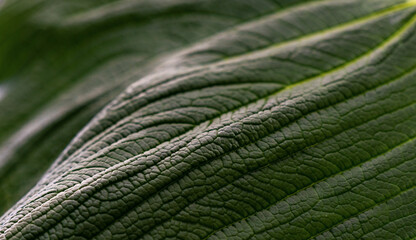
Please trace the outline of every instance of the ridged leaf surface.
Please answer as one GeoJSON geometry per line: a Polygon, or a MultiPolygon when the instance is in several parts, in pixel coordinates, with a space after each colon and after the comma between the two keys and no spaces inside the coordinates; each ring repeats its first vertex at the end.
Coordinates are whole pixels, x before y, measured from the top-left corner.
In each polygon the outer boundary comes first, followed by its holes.
{"type": "MultiPolygon", "coordinates": [[[[33,32],[38,43],[21,48],[9,68],[1,66],[7,87],[1,106],[11,106],[13,92],[22,101],[17,85],[31,94],[41,111],[34,111],[34,103],[24,103],[26,117],[18,124],[24,113],[5,116],[5,126],[14,127],[0,135],[0,143],[4,142],[3,169],[30,168],[27,160],[16,157],[23,145],[36,150],[37,132],[60,129],[60,123],[72,116],[82,128],[33,188],[0,218],[0,239],[344,239],[415,239],[416,232],[416,3],[412,1],[390,0],[323,0],[317,1],[262,0],[250,1],[184,0],[98,1],[92,4],[81,1],[23,1],[6,1],[2,10],[6,20],[14,19],[24,29],[34,24],[40,32],[33,32]],[[19,127],[50,117],[53,112],[58,115],[35,130],[18,132],[19,127]],[[35,85],[39,91],[24,86],[31,75],[40,79],[35,85]],[[59,78],[45,90],[41,85],[59,78]],[[38,56],[25,63],[23,56],[38,56]],[[86,124],[86,118],[96,113],[95,117],[86,124]],[[41,67],[56,59],[47,69],[41,67]],[[85,109],[85,115],[76,109],[85,109]]],[[[16,37],[16,41],[5,39],[0,52],[2,64],[17,42],[28,41],[26,36],[16,37]]],[[[4,169],[0,174],[0,185],[6,193],[14,190],[1,179],[25,178],[18,172],[8,174],[4,169]]],[[[4,27],[7,21],[0,21],[0,31],[16,34],[20,30],[4,27]]],[[[50,155],[32,154],[30,150],[25,156],[37,160],[50,155]]],[[[54,138],[44,137],[43,141],[46,147],[55,145],[54,138]]],[[[68,135],[75,134],[80,128],[67,128],[68,135]]]]}

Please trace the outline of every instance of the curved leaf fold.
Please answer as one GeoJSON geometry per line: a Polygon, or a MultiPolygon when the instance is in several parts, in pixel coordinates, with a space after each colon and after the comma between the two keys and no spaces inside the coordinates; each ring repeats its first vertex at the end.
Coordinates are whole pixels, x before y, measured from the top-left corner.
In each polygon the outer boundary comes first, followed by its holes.
{"type": "MultiPolygon", "coordinates": [[[[103,1],[102,5],[66,8],[55,4],[39,7],[36,13],[28,13],[26,24],[35,23],[48,28],[47,36],[64,34],[80,41],[96,31],[99,37],[92,36],[72,55],[61,49],[64,55],[73,60],[93,43],[100,42],[93,56],[86,58],[81,64],[96,66],[87,73],[81,68],[74,67],[71,76],[60,78],[65,82],[76,79],[69,89],[53,86],[64,94],[87,94],[85,86],[97,86],[100,90],[79,104],[91,107],[88,114],[97,113],[75,137],[32,189],[0,218],[0,239],[170,239],[410,239],[416,237],[416,140],[416,6],[414,1],[374,0],[306,1],[265,0],[259,1],[238,1],[158,0],[154,1],[103,1]],[[53,8],[63,16],[56,21],[50,22],[38,18],[53,8]],[[175,18],[171,24],[161,29],[155,28],[175,18]],[[93,63],[104,56],[109,59],[99,63],[93,63]],[[126,70],[116,69],[127,63],[126,70]]],[[[3,8],[4,14],[27,10],[24,4],[10,1],[3,8]]],[[[41,71],[39,76],[52,76],[68,62],[63,61],[46,71],[41,71]]],[[[44,111],[59,109],[61,98],[53,98],[54,105],[46,105],[48,97],[44,99],[44,111]]],[[[29,65],[26,73],[34,72],[36,67],[29,65]]],[[[60,51],[52,50],[50,54],[51,60],[60,51]]],[[[19,149],[20,144],[10,152],[11,156],[19,149]]],[[[21,161],[6,159],[7,164],[21,161]]],[[[70,112],[80,106],[68,106],[70,112]]],[[[20,81],[27,81],[23,73],[20,81]]],[[[10,76],[17,75],[10,69],[10,76]]],[[[66,119],[64,112],[59,119],[66,119]]]]}

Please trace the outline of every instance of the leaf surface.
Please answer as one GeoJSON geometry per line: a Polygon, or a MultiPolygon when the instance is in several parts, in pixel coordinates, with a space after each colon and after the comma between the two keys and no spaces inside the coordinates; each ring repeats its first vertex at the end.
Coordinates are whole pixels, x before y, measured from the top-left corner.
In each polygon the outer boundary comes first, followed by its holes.
{"type": "MultiPolygon", "coordinates": [[[[146,1],[104,1],[77,5],[58,1],[49,5],[36,1],[26,3],[6,2],[3,10],[8,19],[18,18],[20,24],[31,24],[48,29],[39,36],[39,44],[52,45],[51,50],[40,53],[45,59],[60,59],[55,66],[37,71],[37,64],[45,64],[47,60],[32,60],[23,73],[17,73],[18,66],[24,66],[16,59],[4,74],[4,79],[19,76],[22,85],[35,70],[46,82],[61,74],[60,81],[47,90],[32,92],[33,98],[45,95],[43,110],[27,117],[28,125],[50,112],[59,115],[39,129],[60,128],[60,123],[80,108],[86,109],[84,117],[73,117],[78,126],[86,125],[69,144],[33,188],[0,218],[0,238],[15,239],[168,239],[411,239],[416,237],[416,163],[416,4],[412,1],[387,0],[247,1],[150,0],[146,1]],[[86,100],[74,103],[65,99],[66,94],[86,100]],[[87,119],[104,106],[93,118],[86,124],[87,119]],[[54,35],[58,40],[44,40],[54,35]],[[60,95],[53,98],[47,91],[60,95]],[[17,13],[26,14],[23,20],[17,13]]],[[[4,167],[16,165],[27,168],[19,157],[7,157],[4,167]]],[[[9,105],[14,83],[10,81],[11,86],[0,104],[9,105]]],[[[13,132],[1,136],[6,143],[13,140],[13,132]]],[[[2,60],[13,44],[5,42],[2,60]]],[[[36,53],[35,47],[28,47],[22,54],[36,53]]],[[[22,143],[18,144],[7,156],[14,156],[22,143]]],[[[35,138],[25,136],[26,144],[34,144],[35,138]]],[[[5,120],[23,119],[16,113],[5,120]]],[[[43,139],[46,147],[53,144],[48,137],[43,139]]],[[[43,158],[28,151],[27,157],[43,158]]],[[[75,128],[68,135],[80,129],[75,128]]]]}

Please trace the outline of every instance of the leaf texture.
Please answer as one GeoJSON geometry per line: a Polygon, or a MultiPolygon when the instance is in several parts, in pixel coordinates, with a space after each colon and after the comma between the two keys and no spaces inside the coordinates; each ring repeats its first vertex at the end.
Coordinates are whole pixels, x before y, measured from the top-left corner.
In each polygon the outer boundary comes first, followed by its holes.
{"type": "MultiPolygon", "coordinates": [[[[104,1],[77,5],[63,2],[6,2],[3,8],[5,15],[27,14],[18,24],[31,24],[48,29],[38,37],[41,44],[50,44],[46,38],[53,36],[60,40],[49,50],[39,55],[52,59],[67,56],[50,69],[40,71],[39,76],[50,76],[49,81],[64,68],[60,82],[71,87],[55,86],[32,95],[61,91],[52,105],[46,105],[52,96],[44,97],[45,111],[59,112],[66,95],[86,96],[84,101],[67,106],[56,119],[64,119],[83,105],[89,109],[83,118],[73,117],[80,125],[105,105],[74,138],[32,189],[0,218],[0,238],[11,239],[350,239],[414,239],[416,235],[416,79],[416,5],[414,1],[385,0],[251,1],[146,0],[142,1],[104,1]],[[65,43],[67,35],[79,40],[79,44],[65,43]],[[93,55],[86,50],[99,43],[93,55]],[[72,49],[60,49],[68,44],[72,49]],[[91,95],[91,88],[99,90],[91,95]]],[[[46,63],[41,59],[30,63],[21,77],[22,85],[39,64],[46,63]]],[[[3,162],[29,168],[17,157],[9,157],[3,162]]],[[[12,67],[4,72],[5,78],[18,75],[12,67]]],[[[60,121],[52,120],[43,128],[59,127],[60,121]]],[[[21,53],[36,54],[36,47],[21,53]]],[[[17,58],[12,66],[24,66],[17,58]]],[[[8,140],[13,134],[6,133],[0,136],[8,140]]],[[[7,94],[0,104],[9,104],[7,98],[7,94]]],[[[25,140],[30,143],[37,139],[32,137],[25,140]]],[[[45,138],[46,146],[54,144],[45,138]]],[[[12,115],[8,121],[22,116],[12,115]]],[[[40,111],[39,117],[49,115],[40,111]]]]}

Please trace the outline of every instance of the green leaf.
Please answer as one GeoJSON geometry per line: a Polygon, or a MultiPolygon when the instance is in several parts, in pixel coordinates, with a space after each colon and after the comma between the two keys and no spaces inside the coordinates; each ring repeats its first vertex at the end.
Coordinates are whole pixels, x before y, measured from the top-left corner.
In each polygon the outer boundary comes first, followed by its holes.
{"type": "Polygon", "coordinates": [[[12,36],[0,42],[0,119],[0,207],[6,208],[15,203],[0,219],[0,239],[267,239],[415,239],[416,233],[416,2],[396,0],[233,0],[221,1],[217,0],[65,1],[5,1],[0,12],[0,33],[12,36]],[[17,202],[36,180],[36,185],[17,202]],[[75,134],[68,146],[62,149],[75,134]]]}

